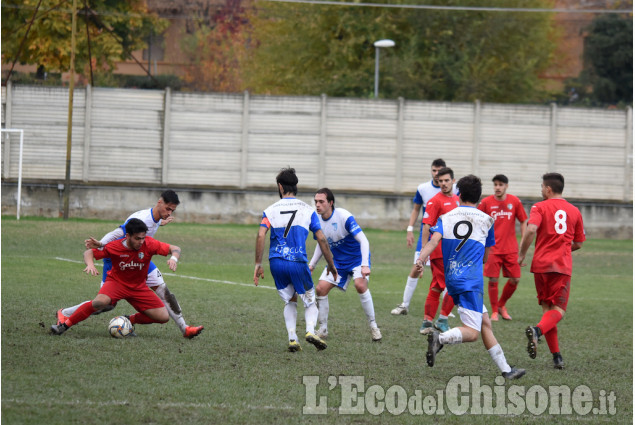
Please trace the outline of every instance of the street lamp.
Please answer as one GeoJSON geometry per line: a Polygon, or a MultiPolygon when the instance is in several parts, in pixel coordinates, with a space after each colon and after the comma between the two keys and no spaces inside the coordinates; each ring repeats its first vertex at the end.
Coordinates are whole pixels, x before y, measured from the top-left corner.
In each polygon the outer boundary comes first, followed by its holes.
{"type": "Polygon", "coordinates": [[[375,68],[374,94],[374,97],[377,98],[378,96],[379,80],[379,62],[380,48],[387,48],[395,46],[395,41],[388,39],[382,39],[384,40],[379,40],[374,43],[376,53],[375,68]]]}

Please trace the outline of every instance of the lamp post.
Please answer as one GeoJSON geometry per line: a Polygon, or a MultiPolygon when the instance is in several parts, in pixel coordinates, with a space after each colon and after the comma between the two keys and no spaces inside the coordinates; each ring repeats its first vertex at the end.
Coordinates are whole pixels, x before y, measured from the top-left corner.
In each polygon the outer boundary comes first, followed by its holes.
{"type": "Polygon", "coordinates": [[[380,48],[386,48],[395,46],[395,41],[388,39],[382,39],[384,40],[379,40],[374,43],[376,55],[375,62],[375,69],[374,92],[374,97],[376,98],[378,97],[379,79],[379,64],[380,48]]]}

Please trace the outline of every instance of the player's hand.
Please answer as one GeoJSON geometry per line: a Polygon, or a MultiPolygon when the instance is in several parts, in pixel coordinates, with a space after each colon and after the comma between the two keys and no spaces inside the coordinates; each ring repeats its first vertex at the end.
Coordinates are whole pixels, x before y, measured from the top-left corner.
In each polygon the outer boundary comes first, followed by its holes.
{"type": "Polygon", "coordinates": [[[255,286],[258,286],[259,280],[260,278],[264,279],[264,272],[263,268],[261,264],[256,264],[258,265],[255,265],[254,273],[254,277],[253,278],[255,286]]]}
{"type": "Polygon", "coordinates": [[[98,249],[102,247],[102,246],[101,242],[92,237],[91,238],[84,240],[86,249],[98,249]]]}
{"type": "Polygon", "coordinates": [[[175,271],[176,271],[177,267],[177,261],[173,260],[174,259],[169,259],[167,262],[167,264],[170,270],[175,271]]]}
{"type": "Polygon", "coordinates": [[[336,268],[334,265],[332,266],[327,265],[327,276],[329,273],[332,274],[334,280],[337,281],[337,279],[338,273],[336,268]]]}
{"type": "Polygon", "coordinates": [[[361,273],[364,278],[368,278],[369,274],[370,276],[371,271],[369,266],[361,266],[361,273]]]}
{"type": "Polygon", "coordinates": [[[166,219],[162,219],[160,225],[161,226],[162,226],[166,225],[170,223],[175,219],[173,218],[175,217],[171,216],[166,219]]]}
{"type": "Polygon", "coordinates": [[[411,249],[414,243],[414,236],[413,232],[409,231],[408,233],[407,231],[407,247],[411,249]]]}
{"type": "Polygon", "coordinates": [[[88,274],[93,276],[97,276],[98,275],[98,271],[96,269],[94,265],[90,266],[87,266],[83,271],[88,274]]]}
{"type": "Polygon", "coordinates": [[[309,265],[309,268],[311,275],[312,273],[315,268],[315,266],[309,265]]]}
{"type": "Polygon", "coordinates": [[[424,259],[422,259],[421,257],[416,261],[415,266],[417,271],[422,274],[424,270],[425,263],[424,259]]]}
{"type": "Polygon", "coordinates": [[[523,255],[519,254],[518,259],[518,265],[519,263],[520,267],[524,267],[526,266],[525,259],[525,255],[523,255]]]}

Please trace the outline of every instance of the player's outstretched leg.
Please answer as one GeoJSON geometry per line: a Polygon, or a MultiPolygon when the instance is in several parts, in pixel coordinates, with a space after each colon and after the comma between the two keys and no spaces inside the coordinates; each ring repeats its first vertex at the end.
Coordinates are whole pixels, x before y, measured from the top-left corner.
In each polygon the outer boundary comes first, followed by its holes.
{"type": "Polygon", "coordinates": [[[174,321],[184,337],[190,339],[196,337],[203,331],[204,327],[202,326],[188,326],[183,316],[181,308],[174,294],[167,287],[165,283],[162,283],[157,286],[152,288],[164,303],[169,315],[174,321]]]}
{"type": "Polygon", "coordinates": [[[302,349],[298,341],[298,338],[296,334],[297,312],[297,302],[293,301],[289,301],[284,307],[283,312],[285,323],[288,333],[288,351],[292,352],[301,351],[302,349]]]}
{"type": "MultiPolygon", "coordinates": [[[[360,299],[361,304],[364,311],[367,317],[371,332],[371,336],[372,340],[376,342],[381,340],[382,336],[381,332],[376,323],[375,318],[375,314],[372,296],[370,291],[365,285],[365,279],[361,278],[364,280],[364,285],[359,285],[358,292],[360,299]]],[[[358,285],[357,280],[356,282],[356,288],[358,285]]]]}

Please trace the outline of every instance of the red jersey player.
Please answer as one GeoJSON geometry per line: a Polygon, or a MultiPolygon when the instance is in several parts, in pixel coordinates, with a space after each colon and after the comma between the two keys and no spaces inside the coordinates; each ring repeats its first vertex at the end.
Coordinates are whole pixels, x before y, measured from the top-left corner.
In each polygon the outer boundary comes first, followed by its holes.
{"type": "Polygon", "coordinates": [[[179,247],[158,241],[150,237],[146,237],[147,227],[145,223],[139,219],[133,218],[128,221],[125,226],[126,234],[124,238],[108,243],[101,249],[86,250],[84,254],[84,260],[87,266],[84,271],[94,276],[99,275],[94,265],[94,260],[109,257],[112,261],[113,267],[108,274],[104,283],[94,300],[83,303],[65,322],[51,326],[51,333],[60,335],[74,325],[86,319],[93,313],[110,305],[115,305],[120,299],[125,299],[139,312],[129,317],[131,324],[165,323],[170,319],[167,310],[160,298],[146,285],[146,279],[152,256],[156,254],[165,256],[172,255],[167,263],[169,268],[174,272],[177,267],[177,262],[181,252],[179,247]]]}
{"type": "Polygon", "coordinates": [[[562,319],[568,303],[572,270],[572,257],[571,252],[580,249],[585,239],[582,216],[579,210],[563,198],[564,177],[556,172],[543,175],[542,194],[544,200],[532,206],[526,232],[521,241],[518,262],[521,266],[525,266],[525,255],[534,238],[536,239],[535,250],[530,271],[534,274],[537,297],[543,311],[543,315],[538,325],[526,327],[525,333],[528,340],[527,350],[531,359],[536,357],[537,341],[540,336],[544,335],[553,357],[554,367],[560,369],[564,368],[564,363],[559,350],[557,331],[557,323],[562,319]]]}
{"type": "Polygon", "coordinates": [[[521,276],[521,270],[517,260],[518,250],[515,223],[517,219],[521,224],[521,238],[524,234],[527,224],[527,215],[520,201],[516,196],[506,193],[508,186],[508,179],[505,175],[499,174],[492,179],[494,186],[494,194],[483,199],[477,208],[495,219],[495,234],[496,244],[491,249],[484,270],[484,275],[489,278],[488,290],[492,312],[490,320],[497,321],[500,312],[501,317],[506,320],[511,320],[505,305],[516,289],[521,276]],[[503,276],[508,278],[499,301],[498,297],[498,283],[501,267],[503,271],[503,276]]]}
{"type": "MultiPolygon", "coordinates": [[[[433,325],[432,321],[436,315],[441,294],[445,289],[445,281],[443,259],[440,243],[430,256],[432,280],[424,308],[424,319],[420,330],[420,334],[429,334],[436,328],[442,332],[449,330],[448,317],[454,306],[453,299],[447,295],[444,299],[439,318],[433,325]]],[[[453,193],[454,174],[452,169],[445,167],[438,171],[437,175],[438,183],[442,191],[430,199],[427,203],[423,219],[422,240],[426,242],[429,238],[430,228],[436,224],[439,217],[459,206],[459,197],[453,193]]],[[[425,263],[426,258],[419,258],[425,263]]]]}

